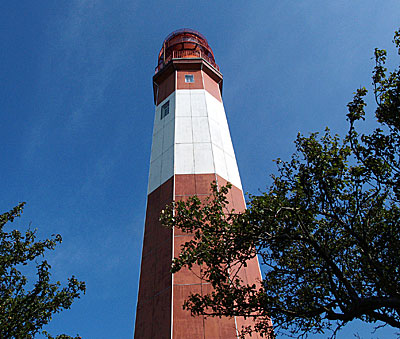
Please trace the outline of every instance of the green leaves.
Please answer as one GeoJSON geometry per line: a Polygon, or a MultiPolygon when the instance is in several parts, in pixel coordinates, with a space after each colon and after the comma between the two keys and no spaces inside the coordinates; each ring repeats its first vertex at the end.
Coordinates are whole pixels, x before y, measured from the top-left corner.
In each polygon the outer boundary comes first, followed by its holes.
{"type": "MultiPolygon", "coordinates": [[[[54,250],[56,245],[62,241],[61,235],[56,235],[52,238],[41,241],[36,240],[36,230],[28,230],[23,234],[17,230],[6,232],[4,228],[8,222],[11,222],[22,214],[25,203],[21,203],[10,211],[0,215],[0,338],[32,338],[52,319],[52,315],[70,307],[74,299],[80,297],[81,293],[86,291],[85,283],[77,280],[74,276],[68,279],[68,286],[61,288],[60,282],[50,283],[50,271],[51,267],[46,260],[40,260],[46,250],[54,250]],[[19,270],[22,266],[29,265],[32,261],[36,261],[37,279],[30,291],[25,290],[28,280],[19,270]]],[[[72,338],[65,335],[56,338],[72,338]]]]}

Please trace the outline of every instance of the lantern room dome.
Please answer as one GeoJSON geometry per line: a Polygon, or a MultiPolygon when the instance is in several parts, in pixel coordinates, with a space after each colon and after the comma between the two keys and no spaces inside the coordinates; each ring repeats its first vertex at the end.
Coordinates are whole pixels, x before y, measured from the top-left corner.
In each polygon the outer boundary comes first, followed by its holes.
{"type": "Polygon", "coordinates": [[[200,33],[192,29],[184,28],[185,29],[180,29],[173,32],[166,37],[158,56],[158,64],[156,68],[156,73],[169,63],[172,59],[195,58],[200,58],[205,60],[218,70],[219,68],[215,61],[214,54],[205,37],[200,33]]]}

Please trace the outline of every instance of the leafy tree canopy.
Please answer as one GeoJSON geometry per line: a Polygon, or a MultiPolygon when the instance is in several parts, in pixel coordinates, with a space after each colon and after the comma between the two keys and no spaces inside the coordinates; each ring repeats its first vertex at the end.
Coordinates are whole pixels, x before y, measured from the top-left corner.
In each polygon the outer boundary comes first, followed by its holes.
{"type": "MultiPolygon", "coordinates": [[[[212,196],[205,203],[194,197],[185,202],[176,202],[164,211],[161,217],[163,224],[193,234],[193,239],[182,246],[180,256],[173,261],[172,272],[176,272],[185,266],[202,265],[202,278],[210,282],[215,290],[209,295],[192,294],[183,306],[194,315],[227,316],[244,315],[255,319],[256,325],[251,329],[271,338],[278,332],[300,337],[312,333],[331,333],[334,337],[337,330],[354,319],[372,323],[379,322],[400,329],[400,83],[400,68],[389,73],[385,67],[386,51],[375,49],[376,64],[372,76],[376,106],[375,114],[378,127],[366,134],[359,132],[357,126],[365,117],[367,89],[363,88],[357,90],[348,106],[349,131],[344,138],[331,134],[328,127],[323,134],[313,133],[307,137],[299,134],[295,142],[296,150],[290,161],[277,160],[279,173],[271,177],[273,182],[269,190],[260,195],[249,195],[248,210],[240,214],[230,210],[226,195],[229,187],[218,188],[214,183],[212,196]],[[265,272],[261,287],[245,284],[235,273],[249,258],[259,257],[265,272]],[[273,319],[274,333],[270,327],[268,317],[273,319]]],[[[400,55],[400,33],[396,30],[393,41],[400,55]]]]}
{"type": "MultiPolygon", "coordinates": [[[[25,203],[21,203],[10,211],[0,215],[0,338],[33,338],[52,319],[52,315],[59,312],[63,309],[69,309],[74,299],[80,297],[81,293],[85,293],[85,283],[77,280],[74,276],[68,279],[67,287],[61,287],[61,282],[50,283],[50,266],[46,260],[38,260],[46,250],[54,250],[56,245],[62,241],[61,235],[56,235],[52,238],[41,241],[36,240],[36,230],[28,230],[23,234],[17,230],[6,232],[5,227],[8,222],[13,222],[15,218],[20,217],[25,203]],[[37,279],[30,291],[25,290],[28,280],[19,270],[33,261],[36,261],[37,279]]],[[[68,335],[61,334],[56,339],[74,339],[68,335]]],[[[54,338],[44,330],[42,333],[50,339],[54,338]]],[[[75,339],[80,339],[79,335],[75,339]]]]}

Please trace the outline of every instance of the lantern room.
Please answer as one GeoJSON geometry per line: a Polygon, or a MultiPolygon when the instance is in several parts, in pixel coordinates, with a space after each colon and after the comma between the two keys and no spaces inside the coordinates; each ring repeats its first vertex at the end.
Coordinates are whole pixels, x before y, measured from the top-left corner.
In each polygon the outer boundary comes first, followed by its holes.
{"type": "Polygon", "coordinates": [[[215,61],[214,54],[205,37],[200,33],[192,29],[184,28],[173,32],[166,37],[164,41],[158,57],[158,64],[155,70],[156,73],[165,67],[172,59],[195,58],[203,59],[208,62],[212,66],[219,71],[219,68],[215,61]]]}

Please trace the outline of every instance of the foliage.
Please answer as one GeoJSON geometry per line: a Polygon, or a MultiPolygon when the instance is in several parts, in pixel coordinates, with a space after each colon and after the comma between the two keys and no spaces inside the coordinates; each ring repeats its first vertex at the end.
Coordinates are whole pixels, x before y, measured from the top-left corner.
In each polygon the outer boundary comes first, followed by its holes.
{"type": "MultiPolygon", "coordinates": [[[[255,327],[246,331],[254,330],[268,337],[274,337],[267,319],[272,318],[275,331],[301,337],[311,333],[325,333],[331,331],[333,337],[340,328],[353,319],[374,323],[378,321],[400,329],[400,87],[400,69],[388,73],[385,67],[386,51],[375,49],[376,65],[372,76],[377,107],[375,113],[379,127],[367,134],[358,132],[356,126],[365,116],[367,89],[358,89],[348,107],[349,130],[345,138],[333,137],[327,128],[323,134],[313,133],[307,137],[299,134],[295,142],[297,151],[288,162],[278,161],[278,174],[272,177],[273,183],[268,191],[258,196],[249,196],[248,209],[242,213],[230,212],[227,197],[228,187],[213,186],[213,195],[204,203],[197,197],[175,203],[164,211],[161,217],[163,224],[193,234],[192,240],[183,245],[179,257],[173,260],[172,272],[176,272],[185,266],[202,265],[202,278],[212,283],[214,290],[210,295],[192,294],[183,306],[194,315],[227,316],[242,315],[256,319],[255,327]],[[238,267],[245,266],[248,259],[256,256],[260,259],[265,271],[261,287],[247,285],[235,274],[238,267]]],[[[400,55],[400,32],[395,32],[394,42],[400,55]]]]}
{"type": "MultiPolygon", "coordinates": [[[[37,261],[39,257],[43,256],[46,250],[54,250],[56,245],[62,241],[61,235],[56,235],[52,238],[41,241],[36,240],[36,230],[27,230],[23,236],[19,230],[5,231],[5,227],[8,222],[13,222],[15,218],[20,217],[25,203],[21,203],[10,211],[0,215],[0,338],[32,338],[52,319],[52,315],[59,312],[63,309],[69,309],[74,299],[79,298],[81,293],[85,291],[85,283],[79,281],[73,276],[69,278],[67,286],[61,288],[61,282],[50,283],[50,266],[46,260],[37,261]],[[28,265],[32,261],[36,261],[37,279],[30,291],[25,290],[28,280],[21,272],[22,267],[28,265]]],[[[58,335],[57,339],[73,339],[66,335],[58,335]]],[[[44,331],[43,333],[50,339],[51,335],[44,331]]]]}

